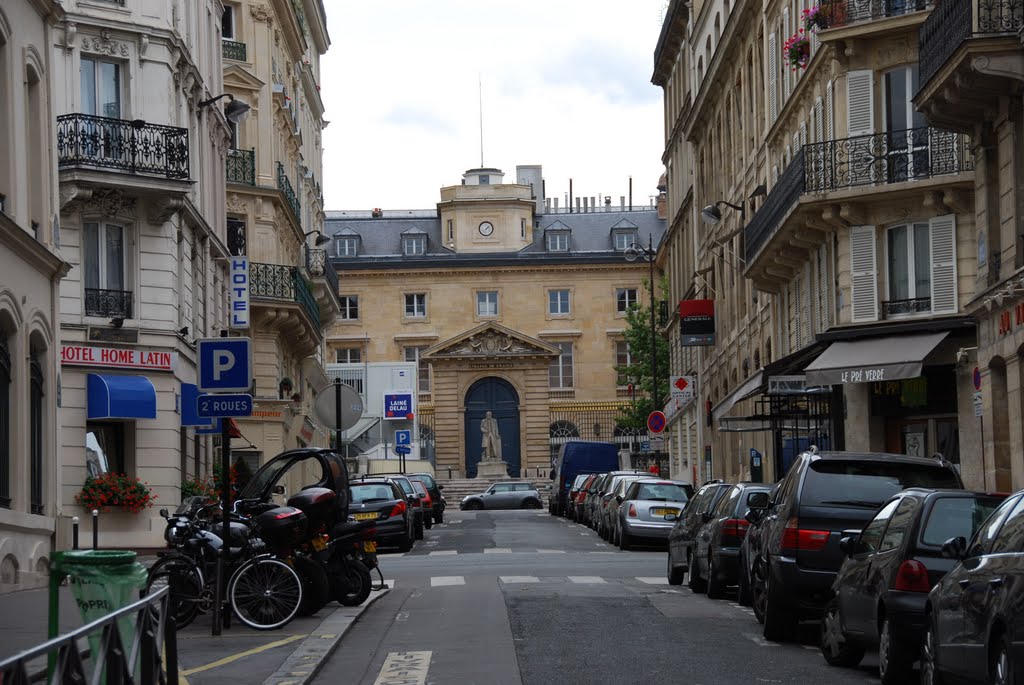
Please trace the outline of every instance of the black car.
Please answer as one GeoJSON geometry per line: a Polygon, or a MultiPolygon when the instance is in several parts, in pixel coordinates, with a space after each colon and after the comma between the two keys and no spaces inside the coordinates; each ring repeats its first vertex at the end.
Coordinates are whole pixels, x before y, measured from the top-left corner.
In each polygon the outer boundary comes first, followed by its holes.
{"type": "Polygon", "coordinates": [[[832,597],[832,585],[845,557],[839,545],[843,530],[862,528],[891,496],[905,488],[916,487],[963,489],[961,479],[953,465],[939,458],[924,458],[893,454],[841,452],[818,453],[814,447],[796,457],[764,515],[762,551],[753,563],[754,575],[752,589],[756,601],[764,602],[761,609],[764,619],[763,634],[766,639],[778,641],[792,638],[799,620],[803,618],[819,619],[825,606],[832,597]]]}
{"type": "Polygon", "coordinates": [[[696,590],[702,586],[693,574],[691,565],[694,545],[698,531],[704,523],[704,514],[713,510],[721,497],[732,485],[719,481],[704,484],[689,501],[679,517],[666,516],[666,520],[674,520],[675,524],[668,535],[667,578],[670,584],[677,585],[682,583],[684,575],[690,570],[688,582],[691,589],[696,590]]]}
{"type": "MultiPolygon", "coordinates": [[[[755,616],[759,622],[763,624],[763,601],[755,603],[751,588],[753,573],[753,567],[752,560],[758,559],[763,541],[763,530],[760,524],[767,509],[754,507],[749,509],[745,515],[746,520],[750,524],[741,544],[739,556],[739,569],[737,601],[742,606],[753,606],[755,616]]],[[[778,487],[777,483],[771,487],[768,497],[769,502],[773,500],[778,487]]]]}
{"type": "Polygon", "coordinates": [[[964,536],[956,536],[943,545],[944,554],[959,562],[930,592],[926,605],[925,635],[921,648],[921,683],[947,682],[950,676],[962,681],[999,684],[1020,683],[1022,677],[1020,643],[1024,630],[1024,517],[1024,490],[1007,498],[979,529],[969,544],[964,536]]]}
{"type": "Polygon", "coordinates": [[[834,583],[835,596],[827,606],[822,620],[821,651],[830,665],[851,666],[858,665],[867,649],[879,649],[879,672],[884,685],[894,685],[908,681],[924,631],[924,610],[929,591],[957,562],[942,555],[942,545],[954,536],[969,539],[1006,496],[955,490],[932,490],[913,488],[902,492],[890,499],[861,531],[843,537],[839,544],[847,556],[834,583]]]}
{"type": "Polygon", "coordinates": [[[396,482],[405,494],[409,505],[414,513],[414,525],[415,539],[420,540],[424,538],[425,516],[419,494],[412,484],[408,476],[404,474],[396,474],[389,473],[385,474],[373,474],[386,477],[396,482]]]}
{"type": "Polygon", "coordinates": [[[772,486],[758,483],[737,483],[729,488],[720,496],[714,509],[701,514],[704,524],[699,528],[696,537],[690,573],[695,582],[697,591],[705,589],[709,598],[717,599],[722,597],[727,586],[738,584],[740,547],[750,525],[745,515],[752,508],[763,508],[767,503],[772,486]]]}
{"type": "Polygon", "coordinates": [[[434,523],[443,523],[443,514],[446,507],[446,504],[441,494],[442,487],[430,473],[422,472],[418,473],[407,474],[409,477],[419,480],[424,484],[430,496],[432,504],[432,519],[434,523]]]}
{"type": "Polygon", "coordinates": [[[370,476],[352,480],[350,484],[351,502],[349,509],[349,518],[356,521],[371,520],[376,522],[378,544],[382,546],[396,545],[401,552],[407,552],[412,549],[415,537],[413,510],[400,486],[389,478],[370,476]]]}

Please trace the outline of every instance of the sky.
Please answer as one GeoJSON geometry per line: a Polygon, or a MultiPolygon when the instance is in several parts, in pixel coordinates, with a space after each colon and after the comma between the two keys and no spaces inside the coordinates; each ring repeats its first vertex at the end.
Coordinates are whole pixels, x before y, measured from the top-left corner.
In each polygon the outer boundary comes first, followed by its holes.
{"type": "Polygon", "coordinates": [[[321,62],[321,91],[328,123],[323,135],[325,205],[327,210],[432,209],[440,199],[439,188],[460,184],[464,171],[481,166],[501,168],[507,182],[515,183],[517,165],[542,165],[548,197],[558,197],[563,207],[572,177],[574,197],[611,196],[615,207],[629,192],[629,177],[633,179],[633,204],[649,204],[664,169],[660,159],[664,148],[661,88],[652,85],[653,57],[667,0],[432,0],[329,0],[325,2],[331,46],[321,62]],[[481,99],[483,155],[481,165],[481,99]]]}

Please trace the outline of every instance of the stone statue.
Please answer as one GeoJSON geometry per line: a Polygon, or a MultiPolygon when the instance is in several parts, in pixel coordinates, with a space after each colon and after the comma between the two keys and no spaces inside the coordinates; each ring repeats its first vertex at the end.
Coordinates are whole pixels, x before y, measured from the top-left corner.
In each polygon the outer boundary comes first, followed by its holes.
{"type": "Polygon", "coordinates": [[[487,411],[484,418],[481,422],[482,444],[482,459],[486,461],[502,459],[501,443],[501,437],[499,432],[497,420],[493,418],[491,412],[487,411]]]}

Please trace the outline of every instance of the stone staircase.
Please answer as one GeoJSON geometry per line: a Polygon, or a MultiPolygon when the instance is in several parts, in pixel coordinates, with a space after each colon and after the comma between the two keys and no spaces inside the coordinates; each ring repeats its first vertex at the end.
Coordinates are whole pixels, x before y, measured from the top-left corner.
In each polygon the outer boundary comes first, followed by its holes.
{"type": "MultiPolygon", "coordinates": [[[[503,482],[497,478],[492,480],[479,478],[469,479],[448,479],[436,477],[438,484],[444,487],[442,494],[445,499],[447,508],[458,509],[460,501],[466,496],[483,492],[495,482],[503,482]]],[[[537,488],[542,498],[543,505],[546,509],[550,488],[550,481],[543,479],[529,479],[537,488]]]]}

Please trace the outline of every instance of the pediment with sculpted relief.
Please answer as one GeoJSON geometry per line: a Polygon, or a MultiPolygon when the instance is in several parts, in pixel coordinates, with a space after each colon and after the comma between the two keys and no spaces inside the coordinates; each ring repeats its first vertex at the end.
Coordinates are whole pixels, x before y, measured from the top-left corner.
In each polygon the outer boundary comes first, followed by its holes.
{"type": "Polygon", "coordinates": [[[560,355],[560,349],[540,340],[532,338],[495,323],[485,323],[463,334],[437,344],[424,352],[422,357],[426,360],[519,357],[551,357],[560,355]]]}

